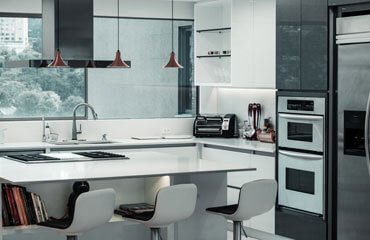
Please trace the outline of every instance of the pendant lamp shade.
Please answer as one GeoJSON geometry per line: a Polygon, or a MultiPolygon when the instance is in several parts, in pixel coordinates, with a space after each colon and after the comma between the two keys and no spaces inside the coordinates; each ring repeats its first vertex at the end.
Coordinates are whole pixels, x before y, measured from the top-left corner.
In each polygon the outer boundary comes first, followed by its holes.
{"type": "Polygon", "coordinates": [[[172,51],[170,55],[170,57],[169,62],[163,67],[166,68],[183,68],[183,66],[179,64],[177,60],[176,61],[175,53],[172,51]]]}
{"type": "Polygon", "coordinates": [[[172,0],[172,50],[170,54],[170,58],[168,62],[164,67],[165,68],[183,68],[183,66],[177,62],[174,51],[174,0],[172,0]]]}
{"type": "Polygon", "coordinates": [[[48,66],[49,67],[53,67],[57,68],[64,67],[69,67],[64,61],[62,58],[61,53],[59,49],[57,49],[55,58],[54,59],[48,66]]]}
{"type": "Polygon", "coordinates": [[[119,11],[120,7],[119,6],[119,1],[121,0],[117,0],[117,27],[118,25],[117,31],[118,35],[117,39],[117,50],[116,52],[114,61],[109,65],[106,67],[111,68],[130,68],[130,66],[123,61],[121,57],[121,53],[119,49],[120,31],[120,26],[119,11]]]}
{"type": "Polygon", "coordinates": [[[116,54],[114,61],[107,67],[112,68],[129,68],[130,66],[125,63],[121,58],[121,53],[119,49],[118,51],[117,49],[116,54]]]}

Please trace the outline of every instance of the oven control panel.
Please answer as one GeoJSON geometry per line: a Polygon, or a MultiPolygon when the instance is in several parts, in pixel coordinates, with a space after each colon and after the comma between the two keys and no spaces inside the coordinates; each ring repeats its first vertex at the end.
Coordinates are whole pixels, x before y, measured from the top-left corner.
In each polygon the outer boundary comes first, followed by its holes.
{"type": "Polygon", "coordinates": [[[287,102],[287,109],[290,110],[307,111],[314,111],[314,101],[310,100],[292,100],[288,99],[287,102]]]}
{"type": "Polygon", "coordinates": [[[291,113],[300,114],[321,115],[325,116],[325,98],[317,97],[299,97],[279,96],[278,99],[278,112],[281,113],[291,113]]]}

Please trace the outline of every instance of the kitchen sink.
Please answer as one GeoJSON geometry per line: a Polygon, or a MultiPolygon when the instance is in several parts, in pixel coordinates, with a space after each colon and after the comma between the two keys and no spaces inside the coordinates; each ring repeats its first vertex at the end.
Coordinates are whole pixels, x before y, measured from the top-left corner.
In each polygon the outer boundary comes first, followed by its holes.
{"type": "Polygon", "coordinates": [[[87,140],[65,140],[61,142],[51,142],[51,144],[56,145],[80,145],[97,144],[95,145],[102,144],[109,144],[118,143],[114,141],[102,140],[91,140],[93,141],[87,140]]]}

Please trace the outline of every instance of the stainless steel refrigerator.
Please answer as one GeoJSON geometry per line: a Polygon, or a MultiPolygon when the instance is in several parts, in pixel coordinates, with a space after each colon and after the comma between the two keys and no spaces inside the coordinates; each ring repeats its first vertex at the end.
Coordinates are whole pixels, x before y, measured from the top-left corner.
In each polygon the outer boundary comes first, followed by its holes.
{"type": "Polygon", "coordinates": [[[365,115],[369,113],[370,71],[370,15],[362,15],[358,16],[345,16],[336,19],[337,68],[337,126],[338,130],[337,137],[337,226],[337,240],[366,240],[370,239],[370,179],[368,167],[368,144],[367,139],[369,135],[368,130],[365,132],[369,122],[365,115]]]}

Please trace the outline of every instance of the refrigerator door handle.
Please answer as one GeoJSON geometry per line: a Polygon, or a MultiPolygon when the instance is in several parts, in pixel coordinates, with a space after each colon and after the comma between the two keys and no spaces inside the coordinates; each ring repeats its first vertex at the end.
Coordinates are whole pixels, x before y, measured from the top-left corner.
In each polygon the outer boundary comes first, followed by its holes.
{"type": "Polygon", "coordinates": [[[364,135],[365,137],[365,151],[367,163],[368,170],[370,176],[370,160],[369,143],[369,126],[370,108],[370,91],[369,93],[366,110],[365,125],[365,131],[364,135]]]}

